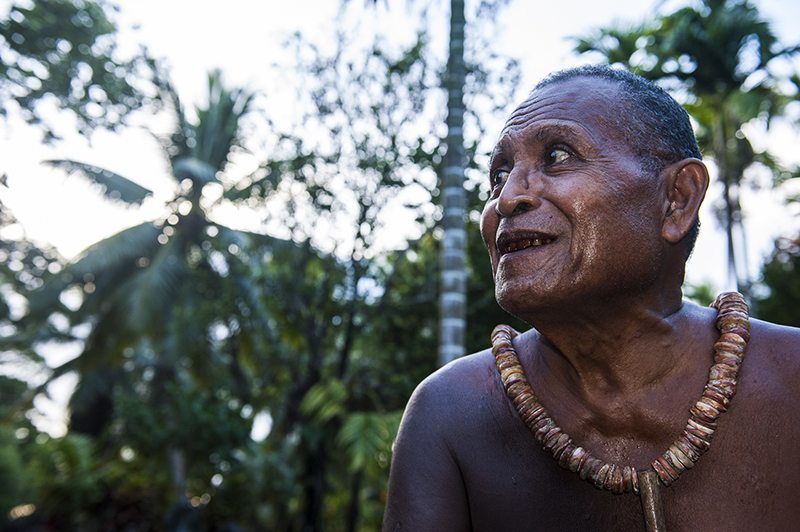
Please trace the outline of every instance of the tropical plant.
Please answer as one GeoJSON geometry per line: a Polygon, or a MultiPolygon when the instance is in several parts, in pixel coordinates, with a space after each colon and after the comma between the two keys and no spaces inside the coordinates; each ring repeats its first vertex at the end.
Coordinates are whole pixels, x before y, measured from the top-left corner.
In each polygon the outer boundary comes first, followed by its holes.
{"type": "MultiPolygon", "coordinates": [[[[346,530],[379,526],[393,425],[412,390],[436,366],[440,237],[436,226],[437,174],[442,168],[441,139],[430,134],[440,116],[432,106],[441,87],[430,71],[426,35],[421,34],[405,48],[393,50],[379,39],[363,50],[355,53],[344,39],[330,55],[302,41],[292,40],[292,57],[308,59],[300,64],[301,88],[299,98],[312,106],[295,130],[277,137],[277,149],[257,178],[239,189],[239,200],[267,204],[280,220],[282,230],[303,242],[293,257],[272,256],[257,284],[267,287],[272,297],[266,304],[293,352],[282,365],[292,379],[283,390],[285,403],[272,409],[273,423],[269,455],[290,457],[291,470],[281,494],[302,509],[292,515],[293,504],[276,504],[277,528],[287,529],[339,524],[346,530]],[[405,244],[399,234],[403,206],[418,216],[407,217],[408,239],[416,232],[422,235],[405,244]],[[391,239],[399,249],[387,252],[386,238],[391,239]],[[333,249],[332,256],[320,253],[313,248],[333,249]],[[345,461],[329,459],[335,455],[349,457],[345,461]]],[[[481,93],[491,76],[473,70],[467,87],[471,93],[481,93]]],[[[473,157],[476,143],[466,147],[467,154],[473,157]]],[[[491,286],[482,286],[484,293],[493,294],[491,286]]]]}
{"type": "Polygon", "coordinates": [[[767,291],[762,295],[754,297],[755,313],[759,318],[786,325],[800,327],[800,238],[779,238],[775,244],[775,248],[771,256],[765,263],[762,268],[760,284],[767,291]]]}
{"type": "MultiPolygon", "coordinates": [[[[488,94],[478,89],[487,85],[493,74],[487,67],[498,59],[473,25],[469,44],[466,39],[467,29],[465,2],[461,0],[450,0],[448,48],[447,61],[442,71],[439,88],[444,90],[446,98],[445,135],[441,142],[444,160],[436,164],[439,181],[437,199],[442,212],[438,225],[441,231],[438,308],[438,364],[443,365],[467,353],[468,291],[467,287],[468,269],[467,218],[469,211],[467,187],[469,169],[475,169],[475,151],[484,133],[480,120],[475,120],[474,110],[468,108],[465,98],[473,101],[488,94]],[[476,126],[478,138],[467,143],[465,133],[465,119],[473,119],[469,126],[476,126]]],[[[482,0],[476,7],[475,21],[494,21],[497,11],[507,0],[482,0]]],[[[512,83],[501,87],[514,86],[519,75],[516,62],[503,59],[499,68],[512,83]]],[[[496,111],[502,109],[512,95],[505,90],[500,90],[496,99],[489,97],[491,110],[496,111]]],[[[373,5],[378,6],[377,0],[373,0],[373,5]]]]}
{"type": "Polygon", "coordinates": [[[791,63],[784,61],[800,52],[799,45],[781,46],[768,23],[748,0],[704,0],[693,6],[683,7],[672,13],[658,16],[639,27],[600,29],[591,35],[577,40],[577,52],[599,52],[609,63],[624,65],[636,73],[661,83],[679,98],[696,122],[698,139],[702,150],[714,159],[722,189],[721,204],[717,210],[719,220],[726,233],[729,279],[741,287],[747,286],[746,262],[737,243],[737,234],[743,239],[740,192],[746,172],[755,164],[766,166],[779,179],[791,174],[781,167],[768,151],[757,151],[751,143],[745,125],[758,120],[766,123],[783,112],[787,103],[798,97],[800,78],[796,71],[788,75],[784,73],[791,63]]]}
{"type": "Polygon", "coordinates": [[[465,25],[464,0],[450,0],[450,25],[448,58],[444,78],[444,86],[447,92],[447,135],[445,139],[446,149],[441,178],[442,206],[443,211],[441,225],[443,230],[441,254],[442,265],[440,287],[440,330],[439,363],[443,365],[465,354],[466,315],[467,311],[466,228],[467,203],[465,185],[466,158],[464,143],[464,93],[467,75],[464,55],[465,25]]]}
{"type": "MultiPolygon", "coordinates": [[[[23,227],[0,198],[0,338],[6,339],[16,332],[16,321],[24,310],[22,294],[40,287],[44,277],[59,270],[63,260],[53,248],[40,246],[26,238],[23,227]]],[[[0,375],[11,375],[21,379],[29,379],[38,372],[43,361],[27,343],[16,342],[13,350],[4,351],[0,357],[0,375]]],[[[44,324],[44,328],[50,332],[55,332],[51,326],[44,324]]],[[[17,402],[28,394],[21,394],[13,400],[17,402]]]]}
{"type": "MultiPolygon", "coordinates": [[[[388,420],[394,419],[415,383],[404,382],[402,390],[386,387],[403,399],[386,403],[376,389],[380,381],[363,379],[366,369],[381,371],[382,356],[361,346],[372,325],[365,320],[368,312],[395,291],[384,282],[383,273],[394,271],[394,263],[383,263],[387,236],[403,247],[403,239],[387,230],[386,224],[397,222],[386,214],[418,207],[428,201],[436,176],[430,168],[438,143],[426,139],[428,128],[420,124],[429,111],[427,97],[431,81],[424,55],[426,41],[423,35],[400,51],[388,51],[384,42],[354,53],[342,35],[330,56],[302,39],[291,40],[292,57],[307,59],[299,65],[300,97],[310,108],[292,131],[278,135],[276,151],[257,177],[237,190],[239,201],[265,203],[280,222],[280,230],[300,242],[292,256],[276,252],[263,267],[256,283],[267,288],[271,296],[265,303],[280,332],[279,343],[287,353],[281,369],[287,380],[278,386],[270,412],[273,420],[272,436],[264,443],[270,455],[287,457],[294,466],[275,477],[287,479],[272,510],[276,529],[318,529],[323,525],[337,522],[350,531],[360,526],[377,527],[381,512],[374,508],[386,475],[374,465],[380,450],[385,462],[389,453],[388,420]],[[354,458],[345,461],[332,459],[339,452],[354,458]],[[357,420],[363,431],[353,430],[357,420]]],[[[434,350],[419,355],[434,360],[434,350]]]]}
{"type": "MultiPolygon", "coordinates": [[[[331,56],[297,40],[286,56],[301,58],[298,99],[309,108],[295,129],[281,135],[268,119],[272,156],[251,175],[235,183],[226,176],[229,150],[240,144],[238,121],[252,102],[248,94],[227,90],[212,75],[209,103],[191,118],[170,89],[164,99],[175,112],[176,133],[164,141],[177,191],[159,220],[133,227],[96,244],[28,296],[28,315],[14,323],[16,344],[38,346],[52,339],[83,342],[80,356],[55,371],[51,379],[74,370],[81,378],[71,401],[70,436],[89,436],[94,462],[80,465],[98,489],[82,491],[86,505],[75,511],[75,522],[105,530],[161,525],[171,506],[169,529],[192,523],[212,529],[241,525],[273,530],[372,530],[381,522],[392,442],[401,411],[414,386],[436,367],[440,233],[436,230],[437,175],[442,167],[442,139],[430,133],[442,119],[436,105],[441,86],[429,63],[424,33],[402,50],[380,42],[356,52],[343,41],[331,56]],[[270,230],[293,241],[235,231],[214,221],[213,198],[263,212],[270,230]],[[268,420],[268,437],[255,442],[247,435],[254,419],[268,420]],[[407,216],[410,242],[398,237],[399,216],[407,216]],[[97,517],[91,524],[79,521],[88,515],[97,517]]],[[[135,208],[151,191],[121,176],[80,162],[53,160],[52,165],[89,177],[111,199],[135,208]]],[[[499,312],[487,284],[488,262],[474,227],[468,249],[478,252],[473,289],[484,296],[469,317],[479,322],[499,312]]],[[[492,76],[478,69],[467,69],[467,95],[503,98],[504,90],[485,90],[492,76]]],[[[470,171],[477,172],[477,141],[465,146],[470,171]]],[[[484,347],[491,324],[480,323],[474,347],[484,347]]],[[[52,500],[37,499],[38,514],[57,513],[52,500]]],[[[471,219],[479,189],[470,190],[471,219]]],[[[467,108],[465,122],[478,122],[467,108]]]]}
{"type": "Polygon", "coordinates": [[[7,516],[10,510],[26,499],[31,489],[29,477],[26,473],[26,469],[22,455],[21,442],[31,431],[24,417],[18,414],[13,407],[20,396],[24,395],[27,388],[26,384],[19,380],[0,375],[0,421],[0,481],[4,487],[0,495],[0,516],[7,516]]]}
{"type": "MultiPolygon", "coordinates": [[[[223,85],[219,71],[208,75],[208,105],[196,110],[196,119],[190,119],[173,89],[168,92],[177,125],[174,133],[163,141],[177,191],[160,219],[131,227],[91,246],[79,258],[48,278],[43,285],[27,293],[27,313],[16,323],[17,333],[6,341],[35,346],[45,341],[80,341],[83,347],[78,357],[54,369],[48,382],[73,371],[81,378],[70,402],[70,430],[99,438],[99,448],[112,453],[125,443],[136,453],[161,453],[163,466],[154,472],[154,483],[167,470],[176,505],[183,507],[194,469],[209,462],[208,449],[233,449],[248,442],[252,407],[245,402],[255,394],[255,375],[262,374],[271,353],[263,326],[269,323],[250,283],[250,271],[263,253],[288,244],[280,240],[228,228],[210,219],[209,187],[232,186],[224,175],[231,151],[241,144],[241,121],[251,107],[254,95],[241,90],[229,90],[223,85]],[[217,390],[211,394],[195,394],[198,389],[217,390]]],[[[139,205],[151,192],[125,177],[78,161],[56,160],[48,162],[55,167],[81,175],[97,184],[107,198],[128,205],[139,205]]]]}
{"type": "Polygon", "coordinates": [[[9,109],[5,102],[14,102],[19,108],[19,114],[26,122],[42,126],[48,141],[57,138],[55,127],[51,120],[53,107],[71,112],[80,133],[87,134],[97,127],[115,129],[125,124],[131,112],[145,105],[158,103],[159,67],[143,48],[126,57],[122,57],[117,46],[117,26],[114,6],[103,0],[39,0],[35,2],[14,1],[0,20],[0,97],[4,103],[0,110],[0,117],[5,116],[9,109]]]}

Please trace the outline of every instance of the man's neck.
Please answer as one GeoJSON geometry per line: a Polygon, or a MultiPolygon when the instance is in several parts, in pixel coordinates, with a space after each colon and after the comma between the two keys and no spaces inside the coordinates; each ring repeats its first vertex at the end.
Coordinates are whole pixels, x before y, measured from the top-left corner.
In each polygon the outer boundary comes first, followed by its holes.
{"type": "Polygon", "coordinates": [[[672,353],[686,337],[679,332],[690,324],[683,305],[679,303],[676,309],[660,310],[633,303],[622,308],[572,313],[568,321],[552,315],[535,323],[535,328],[542,334],[544,343],[549,349],[542,350],[548,369],[561,373],[579,388],[593,388],[622,393],[642,388],[666,378],[681,361],[663,354],[672,353]]]}
{"type": "Polygon", "coordinates": [[[713,311],[677,301],[673,309],[665,305],[659,308],[632,303],[604,312],[574,312],[568,320],[552,318],[537,321],[535,325],[540,334],[526,335],[520,339],[518,350],[530,370],[532,384],[542,400],[558,421],[578,433],[607,435],[611,440],[650,440],[657,448],[665,437],[672,438],[676,427],[685,422],[688,403],[700,393],[712,361],[711,347],[715,338],[713,311]]]}

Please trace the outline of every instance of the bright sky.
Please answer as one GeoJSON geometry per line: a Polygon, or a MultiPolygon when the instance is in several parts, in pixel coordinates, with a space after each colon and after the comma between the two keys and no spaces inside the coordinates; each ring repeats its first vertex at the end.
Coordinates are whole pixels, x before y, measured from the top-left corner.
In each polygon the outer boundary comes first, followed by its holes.
{"type": "MultiPolygon", "coordinates": [[[[132,129],[119,134],[97,133],[90,143],[74,134],[57,146],[43,146],[36,131],[13,119],[0,123],[0,172],[7,172],[9,188],[0,187],[0,196],[22,221],[29,238],[55,245],[66,257],[73,257],[88,245],[139,221],[160,215],[164,200],[171,198],[166,164],[154,139],[145,131],[132,129]],[[103,201],[79,179],[70,179],[39,164],[50,158],[70,158],[109,168],[157,192],[140,210],[126,210],[103,201]]],[[[119,0],[123,43],[145,43],[154,55],[166,58],[172,66],[172,80],[186,102],[197,102],[204,96],[206,72],[221,67],[228,83],[262,90],[268,97],[269,111],[290,116],[298,110],[283,72],[271,67],[274,63],[292,63],[279,44],[289,34],[298,30],[314,40],[329,40],[339,2],[332,0],[295,0],[290,2],[239,0],[119,0]]],[[[521,98],[537,80],[551,71],[585,62],[572,54],[569,36],[585,35],[589,30],[616,22],[636,23],[651,15],[653,4],[639,0],[534,2],[525,0],[511,0],[496,22],[496,50],[519,59],[524,78],[518,94],[521,98]]],[[[799,224],[782,200],[788,190],[765,187],[758,191],[748,191],[743,198],[746,220],[750,275],[755,275],[775,236],[795,233],[799,224]]],[[[689,265],[689,282],[708,282],[718,289],[727,288],[724,241],[710,210],[720,191],[713,184],[702,215],[704,223],[697,249],[689,265]]],[[[378,34],[407,42],[413,35],[405,0],[391,0],[389,15],[381,0],[377,12],[360,16],[361,23],[355,34],[378,34]]],[[[755,2],[784,43],[800,43],[800,3],[795,0],[760,0],[755,2]]],[[[767,136],[758,125],[752,127],[756,148],[769,146],[780,161],[800,165],[799,134],[785,121],[776,121],[767,136]]],[[[448,24],[447,1],[415,0],[413,10],[432,5],[428,16],[433,42],[444,57],[448,24]]],[[[235,226],[256,226],[260,219],[241,219],[241,214],[228,213],[226,222],[235,226]]],[[[505,116],[487,118],[490,134],[496,137],[505,116]]],[[[350,10],[359,11],[372,0],[350,0],[350,10]]],[[[52,354],[52,365],[71,355],[62,351],[52,354]]],[[[65,401],[69,388],[54,390],[58,402],[65,401]]],[[[661,2],[663,11],[686,2],[661,2]]],[[[406,227],[390,228],[390,233],[404,234],[406,227]]],[[[8,1],[0,0],[0,14],[7,11],[8,1]]],[[[794,120],[800,119],[799,105],[793,111],[794,120]]],[[[63,122],[63,131],[70,131],[70,122],[63,122]]]]}
{"type": "MultiPolygon", "coordinates": [[[[0,133],[0,153],[4,153],[2,170],[8,173],[10,186],[2,195],[23,223],[30,238],[54,244],[66,257],[73,257],[86,246],[144,218],[153,218],[161,212],[163,201],[171,196],[165,163],[154,139],[142,130],[129,130],[119,134],[97,133],[90,144],[78,136],[68,136],[66,142],[53,147],[40,145],[38,133],[11,119],[0,133]],[[43,159],[68,157],[106,167],[155,190],[157,195],[140,210],[125,210],[102,201],[78,179],[70,179],[39,164],[43,159]]],[[[339,2],[331,0],[281,2],[160,0],[121,0],[120,25],[124,28],[123,43],[143,42],[157,56],[165,57],[172,66],[172,79],[186,102],[198,102],[203,96],[207,71],[222,67],[228,83],[251,86],[267,93],[271,110],[291,115],[297,106],[279,70],[270,67],[275,63],[290,63],[279,44],[290,32],[299,31],[316,40],[329,40],[339,2]]],[[[597,3],[584,0],[566,0],[550,3],[511,0],[496,22],[497,50],[520,60],[524,81],[518,93],[521,97],[533,83],[548,72],[586,61],[573,55],[568,37],[586,34],[589,30],[612,23],[635,23],[652,14],[652,4],[636,0],[597,3]]],[[[756,274],[763,256],[771,250],[773,238],[798,226],[791,212],[782,205],[785,191],[766,188],[744,195],[751,274],[756,274]]],[[[726,285],[724,243],[710,210],[720,191],[712,185],[703,216],[705,223],[696,252],[689,266],[690,282],[708,282],[720,289],[726,285]]],[[[358,33],[388,35],[390,39],[409,40],[414,26],[408,23],[406,1],[389,1],[390,11],[387,15],[384,2],[378,2],[379,9],[359,17],[358,33]]],[[[782,41],[800,43],[800,2],[785,0],[763,0],[756,2],[782,41]]],[[[800,155],[795,148],[800,138],[785,121],[778,121],[767,136],[753,128],[756,142],[769,147],[786,163],[800,163],[800,155]]],[[[428,18],[435,45],[444,53],[448,22],[446,2],[417,0],[414,9],[432,5],[428,18]]],[[[490,135],[496,135],[505,117],[489,117],[490,135]]],[[[234,226],[254,226],[260,221],[255,216],[252,220],[235,219],[234,226]]],[[[366,0],[350,0],[350,11],[361,11],[366,0]]],[[[663,2],[662,10],[686,2],[663,2]]],[[[794,109],[795,118],[800,117],[800,109],[794,109]]],[[[64,131],[69,131],[70,123],[64,122],[64,131]]]]}

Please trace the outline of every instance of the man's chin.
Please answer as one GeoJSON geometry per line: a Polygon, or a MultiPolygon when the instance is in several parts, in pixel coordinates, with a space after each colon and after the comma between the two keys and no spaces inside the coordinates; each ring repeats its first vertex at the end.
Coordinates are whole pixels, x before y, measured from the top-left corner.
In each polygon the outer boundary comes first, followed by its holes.
{"type": "Polygon", "coordinates": [[[524,321],[529,322],[532,312],[534,315],[546,298],[542,299],[542,295],[530,289],[530,287],[514,286],[514,283],[507,283],[499,287],[496,287],[495,296],[500,307],[510,314],[524,321]]]}

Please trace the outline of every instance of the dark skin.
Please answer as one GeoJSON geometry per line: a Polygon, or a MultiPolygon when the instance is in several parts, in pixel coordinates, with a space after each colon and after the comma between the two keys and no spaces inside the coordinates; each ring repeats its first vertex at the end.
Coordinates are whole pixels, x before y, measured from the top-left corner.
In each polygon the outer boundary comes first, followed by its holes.
{"type": "MultiPolygon", "coordinates": [[[[509,117],[491,161],[492,194],[483,212],[481,230],[490,254],[499,304],[534,327],[514,340],[515,348],[535,392],[560,427],[578,443],[603,460],[644,469],[671,444],[686,424],[689,407],[701,396],[713,359],[716,312],[681,300],[687,239],[708,185],[708,173],[700,160],[686,159],[667,166],[656,176],[645,174],[637,156],[610,122],[615,113],[630,112],[617,103],[618,84],[597,78],[581,77],[556,83],[535,92],[509,117]]],[[[489,350],[460,359],[433,374],[417,388],[407,407],[395,445],[384,531],[645,530],[638,496],[601,491],[561,467],[536,443],[504,392],[489,350]]],[[[790,530],[800,521],[800,399],[800,363],[795,353],[800,340],[800,330],[751,319],[752,334],[731,408],[722,415],[709,452],[662,494],[669,530],[790,530]]]]}

